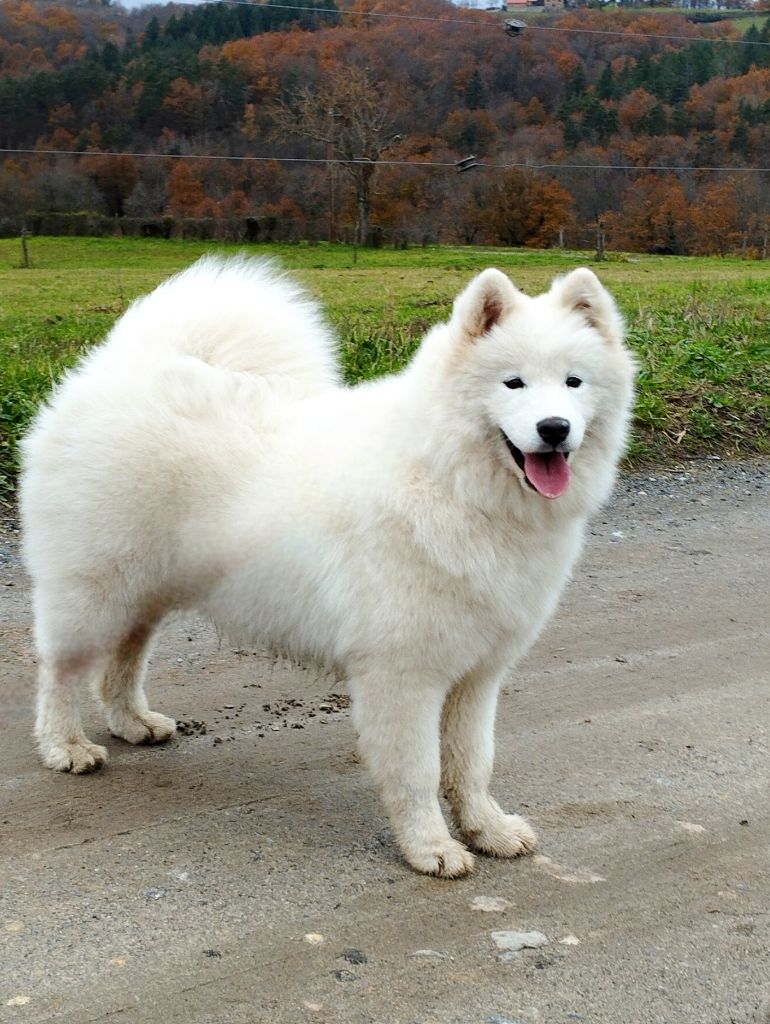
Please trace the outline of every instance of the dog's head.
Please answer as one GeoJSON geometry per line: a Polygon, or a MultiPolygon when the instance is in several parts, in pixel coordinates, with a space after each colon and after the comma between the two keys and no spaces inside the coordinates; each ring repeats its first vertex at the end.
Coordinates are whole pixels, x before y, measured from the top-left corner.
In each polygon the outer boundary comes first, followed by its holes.
{"type": "Polygon", "coordinates": [[[634,371],[633,360],[623,343],[623,321],[611,296],[591,271],[582,267],[555,281],[549,291],[533,299],[521,293],[502,272],[490,268],[477,276],[456,299],[449,328],[470,400],[478,403],[497,454],[526,490],[550,499],[560,498],[570,486],[573,471],[591,450],[612,468],[624,445],[634,371]]]}

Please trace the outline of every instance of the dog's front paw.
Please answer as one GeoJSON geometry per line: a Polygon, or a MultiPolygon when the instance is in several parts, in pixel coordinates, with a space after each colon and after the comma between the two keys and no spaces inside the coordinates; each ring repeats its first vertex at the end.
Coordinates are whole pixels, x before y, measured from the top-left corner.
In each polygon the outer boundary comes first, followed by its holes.
{"type": "Polygon", "coordinates": [[[474,865],[474,858],[471,852],[462,844],[451,837],[439,841],[405,851],[406,858],[413,868],[422,873],[438,877],[450,879],[460,878],[472,872],[474,865]]]}
{"type": "Polygon", "coordinates": [[[535,832],[521,816],[499,813],[483,823],[481,828],[465,830],[469,843],[475,850],[493,856],[508,858],[515,857],[533,852],[537,845],[537,838],[535,832]]]}
{"type": "Polygon", "coordinates": [[[53,742],[40,744],[40,750],[43,761],[46,766],[56,771],[84,774],[97,770],[107,761],[108,755],[107,750],[102,746],[93,743],[83,737],[76,740],[60,743],[53,742]]]}
{"type": "Polygon", "coordinates": [[[176,722],[172,719],[159,713],[148,711],[140,713],[116,712],[113,708],[108,715],[108,721],[110,732],[115,736],[133,744],[156,744],[168,740],[176,731],[176,722]]]}

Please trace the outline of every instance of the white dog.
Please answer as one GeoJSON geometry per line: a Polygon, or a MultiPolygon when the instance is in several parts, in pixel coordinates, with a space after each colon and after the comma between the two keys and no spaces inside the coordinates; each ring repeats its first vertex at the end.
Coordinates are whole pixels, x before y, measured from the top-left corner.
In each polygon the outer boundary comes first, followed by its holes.
{"type": "Polygon", "coordinates": [[[490,794],[496,700],[501,681],[550,616],[581,547],[586,519],[608,496],[626,437],[635,371],[615,304],[590,270],[575,270],[537,298],[526,297],[499,270],[485,270],[457,298],[450,321],[429,331],[409,367],[401,373],[352,388],[341,386],[335,343],[316,306],[301,290],[264,263],[205,258],[130,307],[105,342],[68,375],[25,439],[21,502],[27,565],[32,576],[40,679],[36,733],[44,762],[53,769],[82,773],[102,765],[108,753],[83,735],[77,695],[87,681],[97,684],[112,734],[133,743],[166,741],[175,731],[174,720],[149,709],[142,684],[149,645],[163,618],[174,609],[198,609],[231,635],[335,668],[349,680],[361,751],[378,783],[402,852],[416,870],[448,878],[471,871],[474,856],[448,832],[438,799],[441,786],[468,847],[505,858],[533,849],[536,837],[521,816],[505,814],[490,794]]]}

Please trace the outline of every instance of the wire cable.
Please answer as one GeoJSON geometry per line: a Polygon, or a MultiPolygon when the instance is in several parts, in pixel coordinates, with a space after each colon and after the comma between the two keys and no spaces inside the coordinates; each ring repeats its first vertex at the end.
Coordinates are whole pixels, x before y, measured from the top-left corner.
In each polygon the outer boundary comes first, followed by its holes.
{"type": "MultiPolygon", "coordinates": [[[[115,157],[129,157],[137,159],[181,160],[235,162],[273,162],[277,163],[348,166],[363,165],[448,169],[457,170],[458,161],[430,161],[353,158],[296,157],[253,155],[195,154],[120,151],[13,148],[0,148],[0,154],[15,155],[32,155],[110,158],[115,157]]],[[[770,167],[727,166],[594,164],[521,161],[490,162],[478,161],[473,169],[586,170],[614,170],[638,173],[646,171],[680,173],[714,172],[719,173],[770,173],[770,167]]]]}
{"type": "MultiPolygon", "coordinates": [[[[270,2],[266,0],[211,0],[215,3],[258,8],[298,11],[312,14],[387,19],[434,23],[444,25],[457,25],[499,29],[504,23],[497,19],[493,20],[446,18],[437,18],[424,15],[411,15],[392,12],[340,10],[270,2]]],[[[569,27],[547,26],[527,23],[526,31],[600,35],[626,38],[633,37],[637,38],[682,41],[690,43],[700,42],[716,44],[770,47],[770,42],[681,35],[682,34],[663,34],[569,27]]]]}

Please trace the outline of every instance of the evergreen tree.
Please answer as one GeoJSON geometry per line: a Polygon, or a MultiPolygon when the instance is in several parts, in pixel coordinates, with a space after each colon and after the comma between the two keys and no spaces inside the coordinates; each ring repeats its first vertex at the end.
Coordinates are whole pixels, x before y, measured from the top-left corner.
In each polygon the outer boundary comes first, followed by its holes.
{"type": "Polygon", "coordinates": [[[684,137],[688,135],[690,128],[690,119],[689,115],[682,104],[676,104],[672,110],[670,121],[670,131],[674,134],[684,137]]]}
{"type": "Polygon", "coordinates": [[[587,95],[582,105],[582,125],[584,133],[594,142],[604,143],[618,128],[616,109],[601,102],[594,93],[587,95]]]}
{"type": "Polygon", "coordinates": [[[572,117],[567,117],[564,122],[563,127],[563,138],[565,147],[573,151],[582,140],[582,133],[579,123],[572,117]]]}
{"type": "Polygon", "coordinates": [[[609,62],[605,65],[597,84],[596,91],[599,98],[606,101],[614,100],[617,96],[617,91],[612,66],[609,62]]]}
{"type": "Polygon", "coordinates": [[[656,103],[641,120],[640,125],[640,129],[642,132],[652,136],[659,136],[666,133],[668,126],[667,116],[664,108],[661,103],[656,103]]]}
{"type": "Polygon", "coordinates": [[[121,63],[121,56],[120,51],[114,43],[107,42],[101,52],[100,59],[101,63],[106,70],[110,72],[116,72],[121,63]]]}
{"type": "Polygon", "coordinates": [[[739,119],[737,123],[730,142],[730,151],[746,159],[750,158],[750,141],[748,127],[745,120],[739,119]]]}
{"type": "Polygon", "coordinates": [[[160,26],[157,16],[153,16],[145,30],[141,46],[142,51],[145,52],[152,50],[158,45],[161,33],[160,26]]]}
{"type": "Polygon", "coordinates": [[[740,50],[738,69],[740,73],[746,73],[752,66],[759,67],[765,67],[770,66],[770,48],[762,37],[763,33],[767,35],[767,22],[761,32],[753,22],[744,35],[744,41],[746,45],[735,48],[740,50]]]}
{"type": "Polygon", "coordinates": [[[698,137],[697,146],[695,154],[695,163],[700,166],[714,166],[720,161],[720,151],[717,137],[711,132],[703,132],[698,137]]]}
{"type": "Polygon", "coordinates": [[[585,68],[582,62],[577,65],[568,82],[567,87],[567,95],[573,97],[580,97],[586,92],[587,86],[587,78],[585,68]]]}
{"type": "Polygon", "coordinates": [[[635,69],[630,60],[626,60],[620,69],[618,73],[614,75],[615,81],[616,99],[626,95],[635,88],[634,81],[633,81],[635,69]]]}
{"type": "Polygon", "coordinates": [[[632,88],[643,87],[649,92],[653,92],[652,83],[653,74],[652,67],[652,61],[648,51],[644,49],[638,58],[632,76],[632,88]]]}
{"type": "Polygon", "coordinates": [[[470,110],[485,109],[487,105],[487,99],[486,90],[478,68],[474,68],[465,89],[465,105],[470,110]]]}
{"type": "Polygon", "coordinates": [[[687,99],[691,83],[689,79],[689,70],[686,56],[682,52],[666,55],[666,76],[667,87],[665,99],[671,105],[681,104],[687,99]]]}
{"type": "Polygon", "coordinates": [[[691,76],[691,83],[703,85],[715,74],[715,46],[699,41],[688,48],[688,56],[690,60],[691,76]]]}

